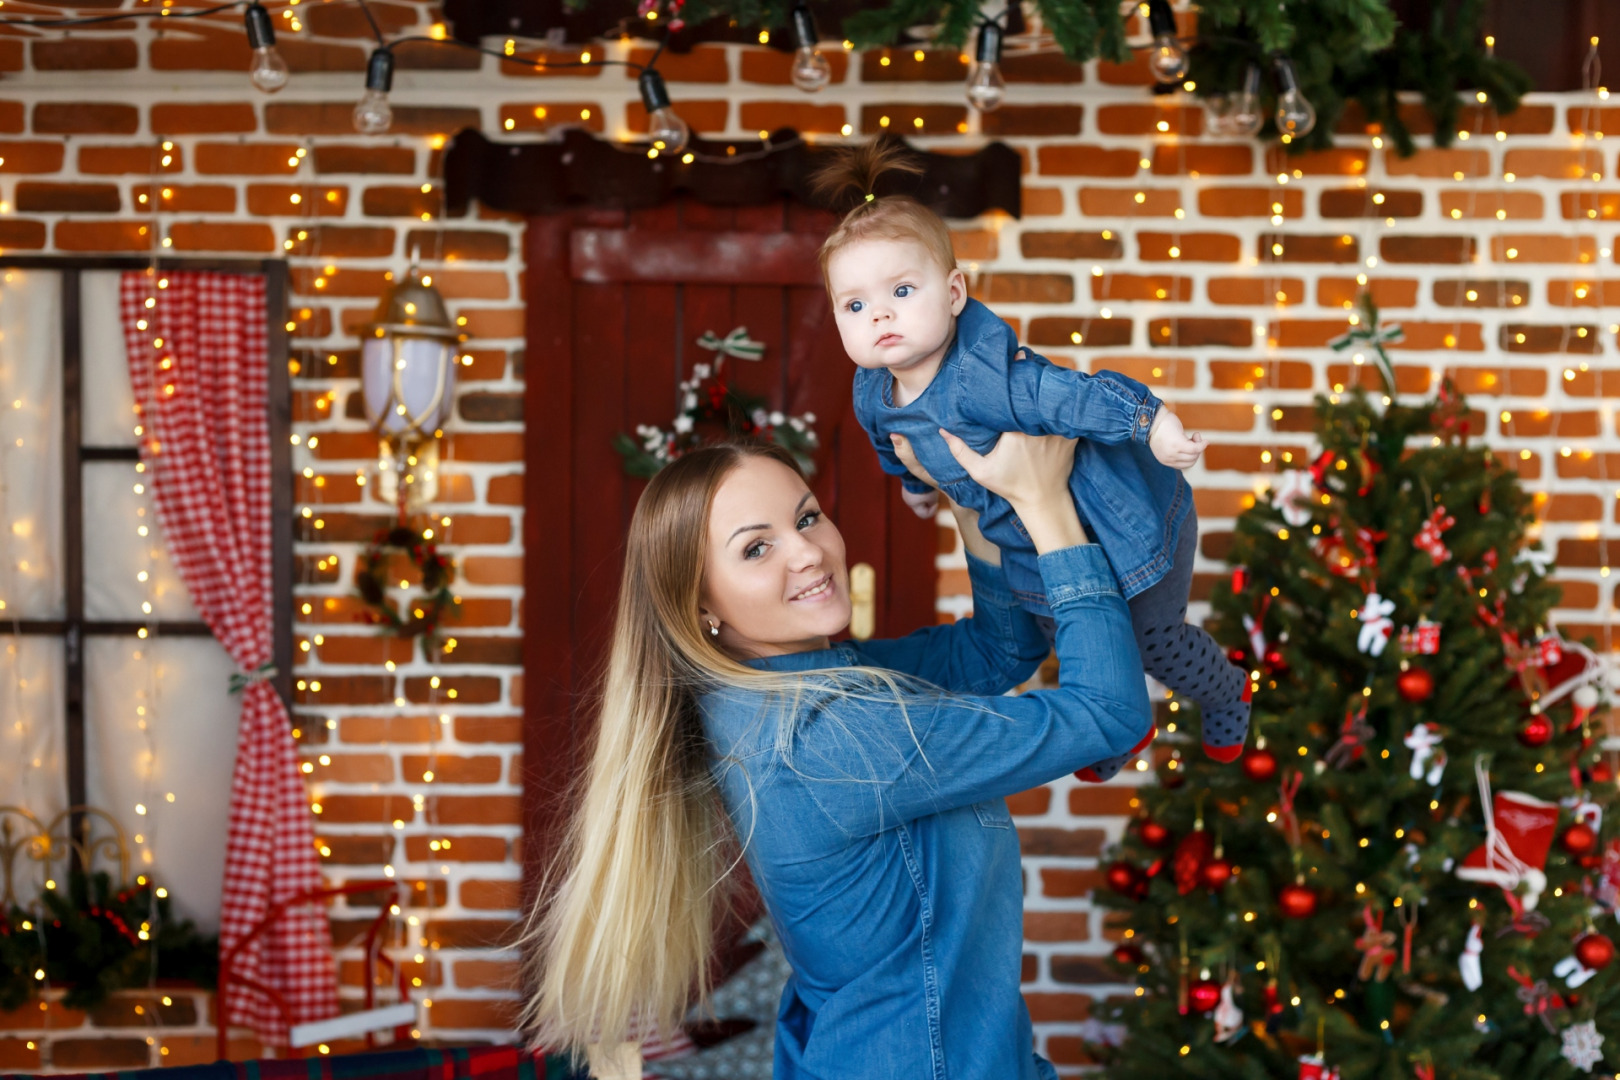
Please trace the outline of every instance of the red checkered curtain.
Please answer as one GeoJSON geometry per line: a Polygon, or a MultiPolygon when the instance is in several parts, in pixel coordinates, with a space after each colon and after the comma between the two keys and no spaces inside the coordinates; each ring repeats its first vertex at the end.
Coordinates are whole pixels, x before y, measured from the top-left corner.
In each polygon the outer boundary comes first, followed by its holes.
{"type": "MultiPolygon", "coordinates": [[[[267,412],[268,358],[265,282],[259,275],[178,270],[156,278],[144,272],[126,273],[121,281],[121,315],[142,433],[141,452],[172,561],[202,617],[242,672],[240,729],[232,786],[221,918],[221,952],[243,938],[265,916],[270,904],[321,885],[310,810],[286,708],[269,680],[272,655],[271,458],[267,412]]],[[[304,905],[290,910],[243,951],[236,971],[280,996],[293,1024],[327,1018],[338,1013],[329,926],[323,908],[304,905]]],[[[230,995],[228,1022],[249,1026],[272,1046],[286,1043],[286,1020],[267,996],[237,986],[230,995]]]]}

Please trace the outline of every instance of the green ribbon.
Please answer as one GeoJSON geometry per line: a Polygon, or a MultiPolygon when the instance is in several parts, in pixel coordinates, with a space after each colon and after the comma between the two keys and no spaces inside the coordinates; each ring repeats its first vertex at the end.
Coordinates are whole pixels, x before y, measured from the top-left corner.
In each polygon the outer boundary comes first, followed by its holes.
{"type": "Polygon", "coordinates": [[[1335,351],[1342,352],[1353,347],[1366,347],[1373,351],[1378,361],[1388,394],[1392,397],[1395,393],[1396,383],[1392,364],[1385,350],[1386,345],[1404,341],[1404,333],[1399,323],[1379,324],[1377,308],[1372,304],[1370,296],[1364,296],[1362,306],[1362,321],[1345,333],[1329,341],[1328,346],[1335,351]]]}
{"type": "Polygon", "coordinates": [[[697,341],[699,347],[744,360],[758,361],[762,359],[766,348],[765,343],[749,338],[746,327],[738,326],[731,331],[723,338],[718,337],[711,331],[705,331],[697,341]]]}
{"type": "Polygon", "coordinates": [[[234,695],[242,692],[251,685],[262,682],[267,682],[276,677],[279,673],[273,662],[268,661],[249,672],[238,672],[230,676],[229,685],[229,693],[234,695]]]}

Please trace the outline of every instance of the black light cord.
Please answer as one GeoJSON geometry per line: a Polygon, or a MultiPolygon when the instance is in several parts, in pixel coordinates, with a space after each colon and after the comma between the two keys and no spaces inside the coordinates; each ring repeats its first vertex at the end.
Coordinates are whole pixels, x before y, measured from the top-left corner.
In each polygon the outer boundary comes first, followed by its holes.
{"type": "Polygon", "coordinates": [[[643,65],[628,61],[605,59],[588,61],[557,61],[534,59],[487,48],[451,38],[443,39],[420,35],[413,35],[395,39],[380,47],[390,49],[401,44],[423,42],[441,45],[450,45],[493,57],[503,61],[529,65],[538,69],[569,68],[589,68],[619,66],[641,70],[649,70],[652,64],[643,65]]]}
{"type": "Polygon", "coordinates": [[[358,4],[368,23],[379,47],[387,48],[388,44],[378,23],[366,0],[358,0],[358,4]]]}

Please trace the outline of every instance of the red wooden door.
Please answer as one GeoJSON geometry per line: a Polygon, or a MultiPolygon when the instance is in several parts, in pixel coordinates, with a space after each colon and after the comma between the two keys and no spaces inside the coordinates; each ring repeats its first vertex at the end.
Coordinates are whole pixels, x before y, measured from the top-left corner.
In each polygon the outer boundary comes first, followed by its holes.
{"type": "Polygon", "coordinates": [[[877,572],[877,634],[898,635],[934,620],[934,527],[903,506],[898,483],[884,475],[850,405],[852,367],[839,342],[814,255],[833,220],[826,214],[787,202],[733,209],[682,202],[638,212],[581,211],[531,219],[527,233],[524,784],[526,881],[534,884],[554,849],[579,764],[579,750],[614,608],[622,562],[622,543],[644,482],[626,477],[611,439],[644,423],[667,427],[674,415],[677,383],[713,354],[694,345],[706,330],[721,336],[740,325],[767,347],[762,361],[726,360],[730,380],[740,391],[766,397],[774,410],[814,413],[821,442],[813,488],[846,539],[849,564],[870,563],[877,572]]]}

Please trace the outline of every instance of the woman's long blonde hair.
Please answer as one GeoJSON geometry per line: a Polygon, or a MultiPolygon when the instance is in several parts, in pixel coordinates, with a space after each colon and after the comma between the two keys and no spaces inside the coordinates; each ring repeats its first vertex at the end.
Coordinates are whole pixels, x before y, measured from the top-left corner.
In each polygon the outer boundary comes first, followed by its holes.
{"type": "Polygon", "coordinates": [[[710,507],[724,478],[748,459],[767,458],[800,473],[790,453],[773,445],[729,444],[691,451],[656,474],[639,500],[630,527],[608,660],[601,680],[594,738],[564,844],[543,886],[523,940],[527,998],[521,1022],[536,1043],[553,1051],[578,1051],[593,1043],[612,1045],[676,1027],[693,1001],[706,1002],[711,976],[712,930],[731,898],[728,873],[739,851],[709,770],[709,754],[697,702],[704,691],[729,684],[769,692],[789,689],[796,680],[749,668],[720,651],[698,616],[710,507]]]}

